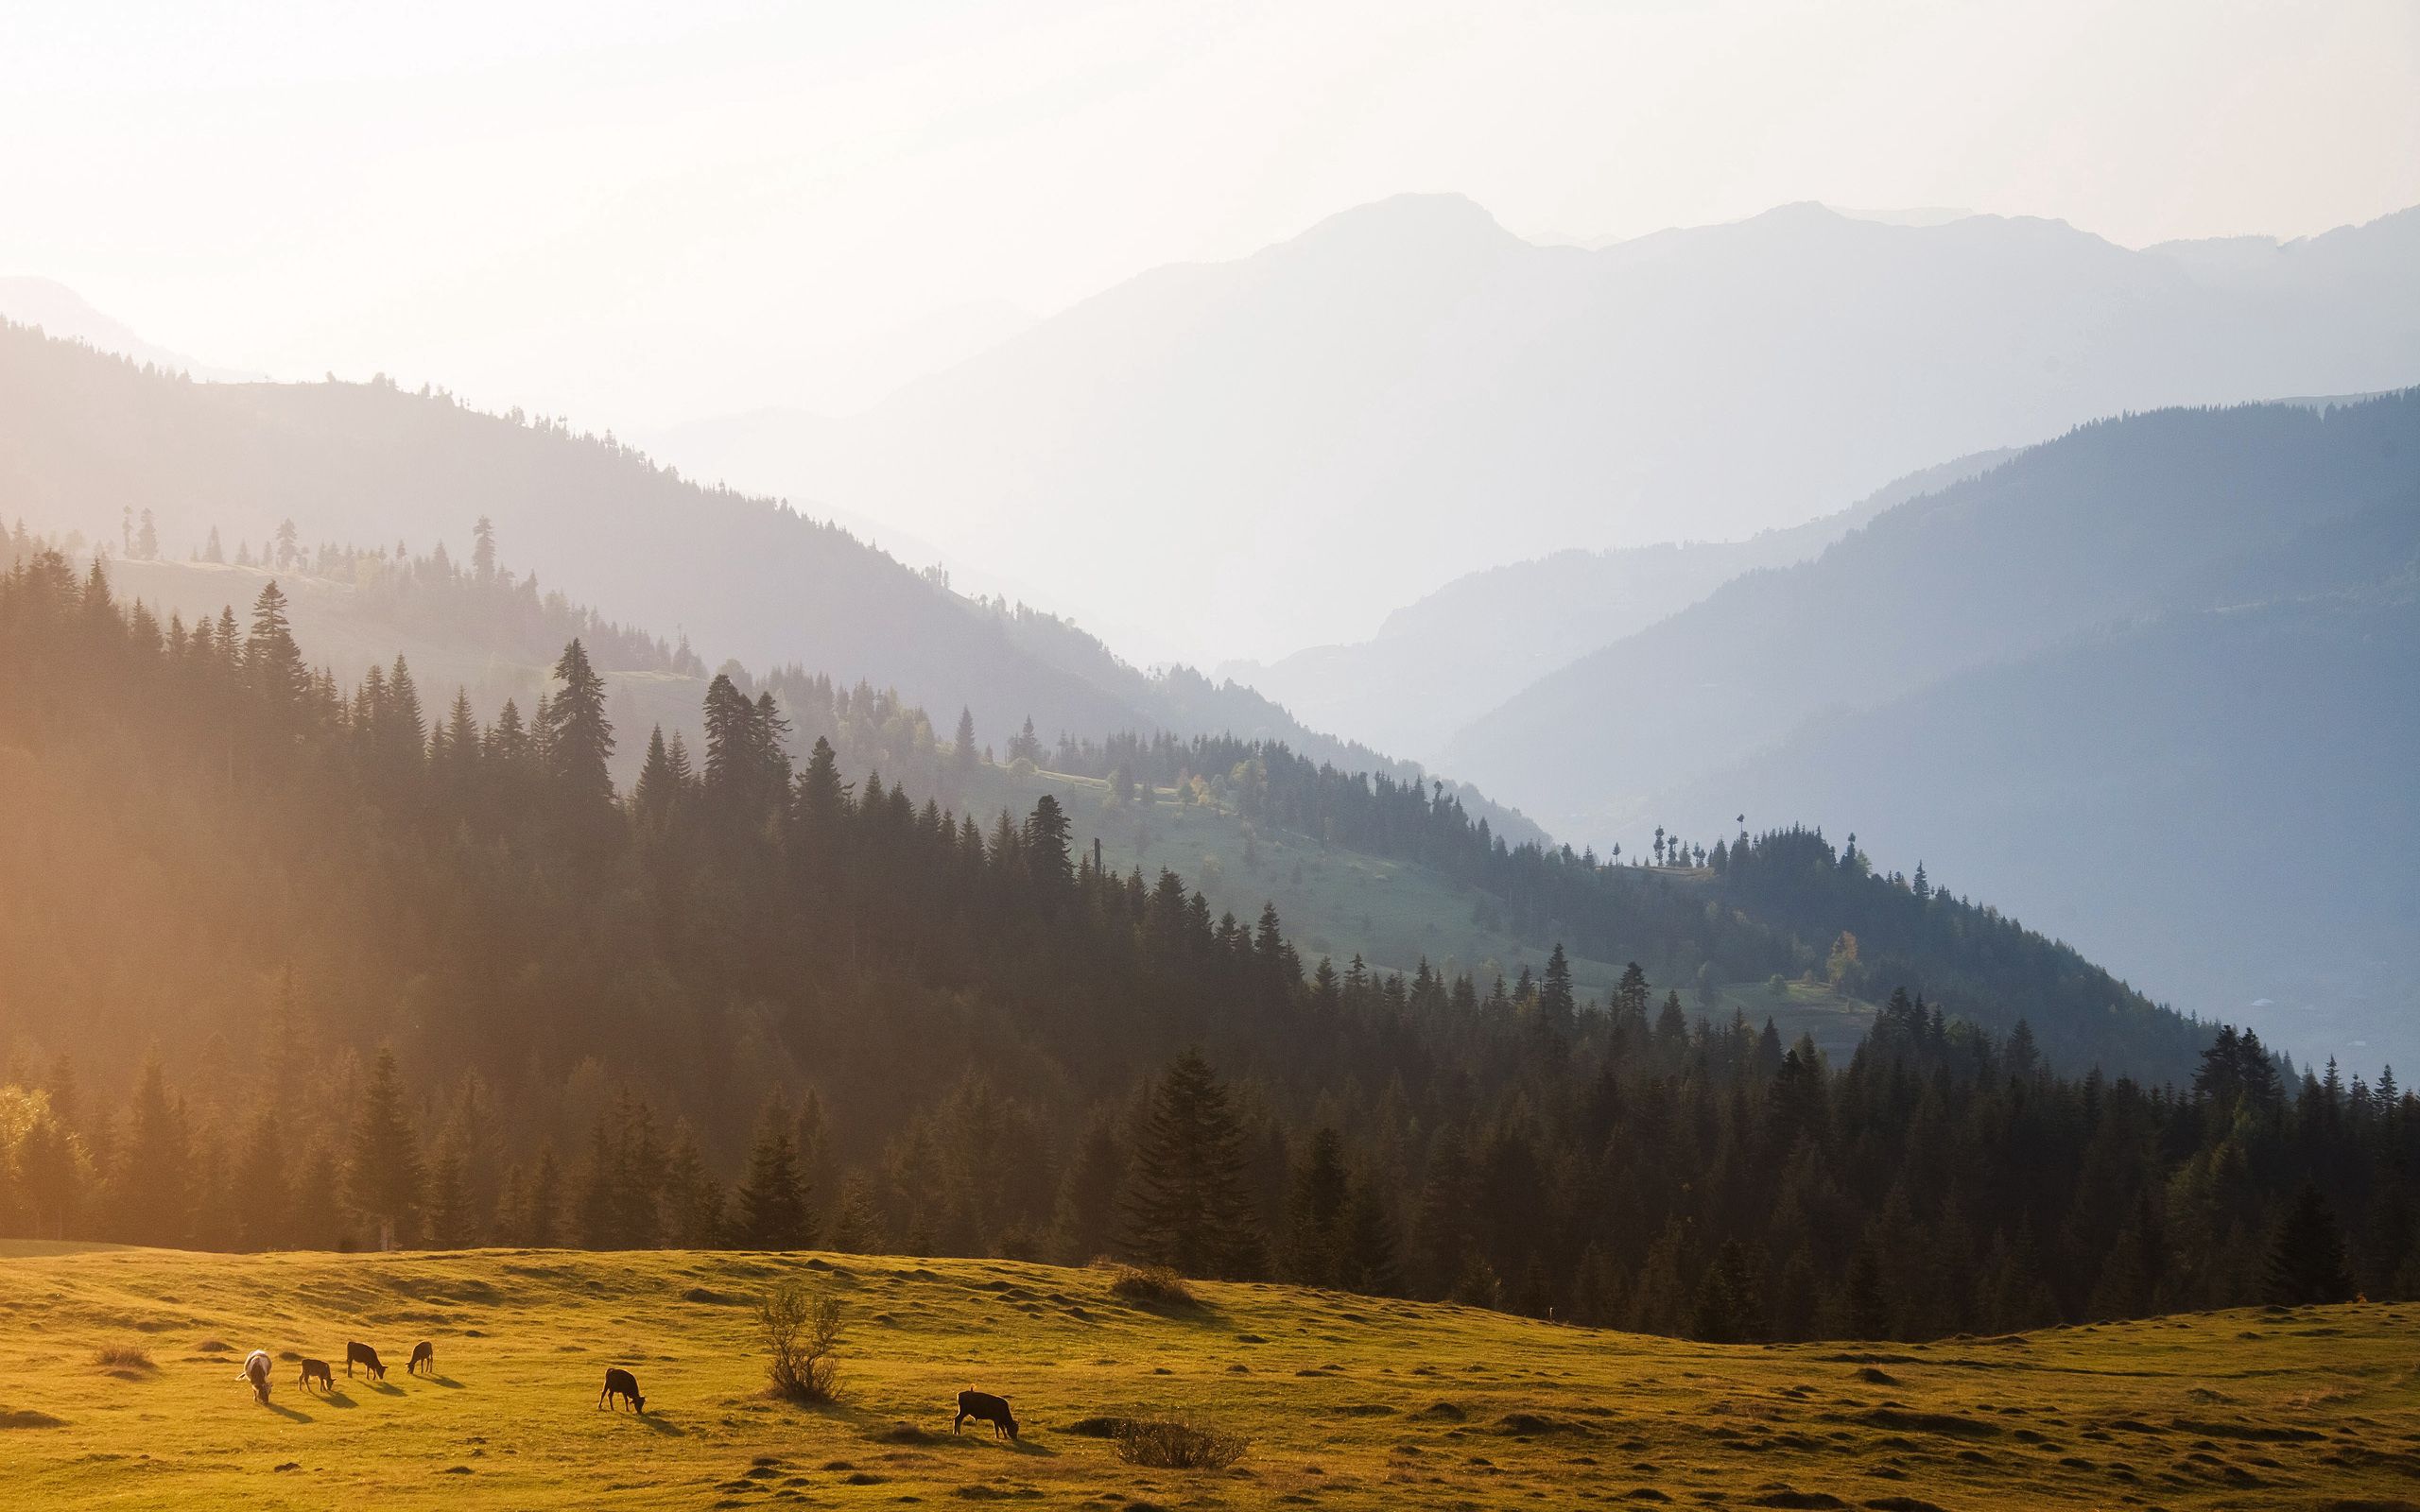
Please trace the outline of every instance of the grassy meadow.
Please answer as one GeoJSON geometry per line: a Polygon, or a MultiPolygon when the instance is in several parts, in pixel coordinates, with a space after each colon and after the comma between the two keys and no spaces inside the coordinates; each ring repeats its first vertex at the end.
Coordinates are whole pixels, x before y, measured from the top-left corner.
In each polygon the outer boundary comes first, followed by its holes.
{"type": "Polygon", "coordinates": [[[994,1262],[666,1252],[214,1256],[160,1250],[0,1249],[0,1503],[10,1506],[326,1508],[372,1493],[388,1508],[887,1506],[1002,1501],[1092,1508],[1321,1506],[1339,1508],[1619,1505],[1860,1507],[1884,1512],[2014,1506],[2400,1507],[2420,1492],[2420,1308],[2394,1305],[2227,1314],[1919,1346],[1720,1347],[1570,1329],[1458,1308],[1264,1286],[1201,1285],[1198,1305],[1152,1310],[1113,1297],[1107,1273],[994,1262]],[[815,1411],[768,1398],[749,1305],[767,1285],[791,1276],[830,1287],[847,1308],[841,1404],[815,1411]],[[1132,1468],[1089,1419],[1169,1415],[1245,1436],[1250,1447],[1223,1472],[1132,1468]],[[949,1431],[955,1393],[967,1384],[1009,1395],[1025,1427],[1019,1445],[949,1431]],[[648,1400],[643,1417],[595,1408],[605,1367],[633,1369],[648,1400]],[[270,1405],[255,1405],[237,1365],[255,1347],[280,1358],[270,1405]],[[383,1384],[343,1375],[346,1339],[373,1343],[390,1366],[383,1384]],[[336,1363],[334,1394],[299,1389],[294,1355],[336,1363]],[[411,1343],[436,1343],[435,1378],[404,1374],[411,1343]]]}

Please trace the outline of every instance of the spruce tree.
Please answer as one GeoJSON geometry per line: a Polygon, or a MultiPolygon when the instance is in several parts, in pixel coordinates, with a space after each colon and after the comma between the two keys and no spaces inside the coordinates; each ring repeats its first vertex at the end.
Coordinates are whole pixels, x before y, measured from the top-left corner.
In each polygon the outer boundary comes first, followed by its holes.
{"type": "Polygon", "coordinates": [[[812,1239],[808,1224],[808,1208],[792,1136],[792,1118],[786,1103],[777,1097],[766,1109],[750,1160],[747,1177],[737,1195],[737,1240],[746,1248],[786,1250],[804,1247],[812,1239]]]}
{"type": "Polygon", "coordinates": [[[392,1248],[407,1227],[421,1197],[423,1172],[415,1137],[406,1108],[392,1048],[381,1048],[352,1130],[346,1168],[346,1194],[353,1208],[377,1226],[382,1249],[392,1248]]]}
{"type": "Polygon", "coordinates": [[[594,671],[579,639],[570,641],[552,671],[562,687],[543,703],[539,731],[546,758],[547,771],[557,796],[574,816],[595,818],[609,811],[614,796],[608,766],[614,746],[602,679],[594,671]]]}
{"type": "Polygon", "coordinates": [[[956,730],[952,753],[952,765],[961,773],[973,772],[977,763],[975,724],[970,710],[962,707],[956,730]]]}
{"type": "Polygon", "coordinates": [[[183,1109],[166,1085],[161,1062],[156,1055],[147,1059],[138,1083],[113,1180],[120,1234],[131,1244],[170,1246],[184,1244],[191,1217],[192,1150],[183,1109]]]}
{"type": "Polygon", "coordinates": [[[1259,1228],[1244,1181],[1245,1161],[1241,1132],[1225,1090],[1200,1051],[1187,1051],[1172,1063],[1155,1086],[1136,1146],[1122,1202],[1128,1247],[1137,1258],[1169,1266],[1187,1276],[1246,1279],[1257,1270],[1262,1250],[1259,1228]]]}
{"type": "Polygon", "coordinates": [[[2273,1305],[2298,1306],[2346,1301],[2354,1295],[2354,1283],[2348,1267],[2343,1236],[2333,1210],[2315,1183],[2305,1183],[2275,1230],[2263,1273],[2262,1298],[2273,1305]]]}
{"type": "Polygon", "coordinates": [[[1285,1259],[1290,1279],[1309,1286],[1331,1287],[1339,1285],[1346,1236],[1343,1227],[1350,1194],[1350,1178],[1345,1165],[1342,1140],[1333,1127],[1318,1128],[1294,1173],[1288,1214],[1288,1225],[1285,1259]]]}

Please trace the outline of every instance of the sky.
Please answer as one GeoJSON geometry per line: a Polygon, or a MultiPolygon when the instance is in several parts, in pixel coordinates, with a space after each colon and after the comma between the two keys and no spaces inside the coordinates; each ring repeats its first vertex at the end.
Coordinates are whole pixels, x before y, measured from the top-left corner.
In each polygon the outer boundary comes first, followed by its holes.
{"type": "Polygon", "coordinates": [[[1156,264],[1242,256],[1342,209],[1406,190],[1463,192],[1521,235],[1592,243],[1811,199],[1866,209],[1947,207],[2058,217],[2127,245],[2230,233],[2309,234],[2420,202],[2420,4],[2347,0],[2314,6],[2135,0],[2128,4],[1490,4],[1025,0],[1011,7],[900,0],[871,6],[423,1],[413,6],[14,0],[0,12],[0,269],[57,279],[152,340],[207,362],[292,378],[376,373],[631,435],[723,413],[795,405],[836,413],[1156,264]]]}

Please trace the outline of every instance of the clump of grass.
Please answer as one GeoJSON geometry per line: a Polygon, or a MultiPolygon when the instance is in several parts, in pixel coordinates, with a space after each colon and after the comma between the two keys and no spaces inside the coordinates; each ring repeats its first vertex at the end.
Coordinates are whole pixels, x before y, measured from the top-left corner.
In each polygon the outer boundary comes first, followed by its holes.
{"type": "Polygon", "coordinates": [[[1185,1305],[1195,1303],[1197,1298],[1183,1277],[1173,1269],[1163,1265],[1135,1266],[1117,1264],[1111,1267],[1113,1274],[1109,1288],[1113,1294],[1127,1300],[1158,1305],[1185,1305]]]}
{"type": "Polygon", "coordinates": [[[144,1349],[130,1346],[111,1346],[96,1350],[94,1356],[95,1365],[107,1369],[131,1371],[151,1371],[157,1367],[144,1349]]]}
{"type": "Polygon", "coordinates": [[[770,1394],[793,1400],[821,1403],[836,1400],[838,1347],[844,1329],[839,1301],[823,1290],[789,1280],[767,1292],[757,1305],[757,1318],[767,1346],[770,1394]]]}
{"type": "Polygon", "coordinates": [[[1236,1462],[1248,1447],[1248,1440],[1239,1435],[1203,1428],[1183,1419],[1132,1419],[1120,1424],[1115,1440],[1118,1456],[1128,1464],[1146,1468],[1178,1469],[1224,1469],[1236,1462]]]}

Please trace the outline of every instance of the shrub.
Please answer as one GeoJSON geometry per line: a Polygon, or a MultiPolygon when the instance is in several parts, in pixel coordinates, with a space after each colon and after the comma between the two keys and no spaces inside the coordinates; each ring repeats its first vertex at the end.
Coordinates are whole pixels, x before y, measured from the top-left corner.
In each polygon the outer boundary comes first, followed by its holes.
{"type": "Polygon", "coordinates": [[[1138,1419],[1122,1422],[1115,1435],[1118,1456],[1128,1464],[1148,1468],[1182,1469],[1223,1469],[1233,1465],[1244,1453],[1249,1442],[1241,1436],[1201,1428],[1182,1419],[1138,1419]]]}
{"type": "Polygon", "coordinates": [[[1132,1301],[1163,1305],[1191,1304],[1197,1300],[1182,1276],[1171,1268],[1162,1265],[1114,1265],[1110,1289],[1115,1296],[1132,1301]]]}
{"type": "Polygon", "coordinates": [[[792,1280],[776,1286],[761,1298],[756,1312],[769,1353],[769,1371],[773,1394],[803,1401],[822,1402],[835,1399],[838,1368],[837,1349],[843,1332],[840,1302],[826,1292],[792,1280]]]}
{"type": "Polygon", "coordinates": [[[112,1369],[143,1371],[151,1371],[156,1367],[146,1351],[138,1348],[128,1346],[112,1346],[95,1350],[94,1362],[96,1366],[112,1369]]]}

